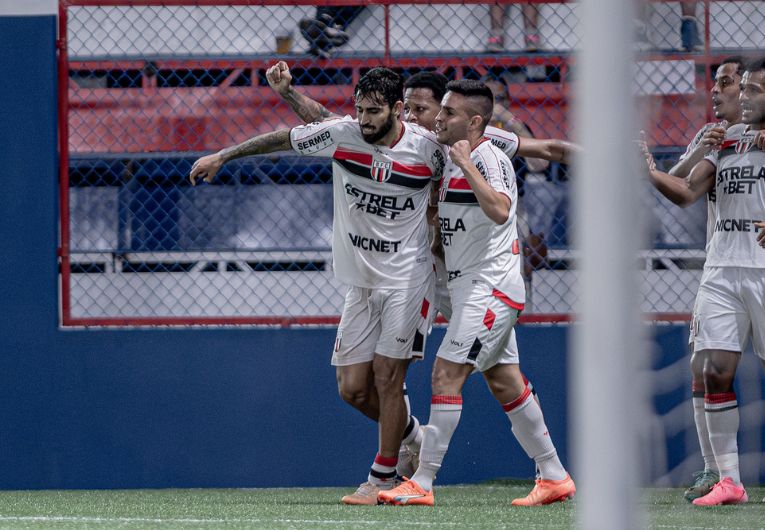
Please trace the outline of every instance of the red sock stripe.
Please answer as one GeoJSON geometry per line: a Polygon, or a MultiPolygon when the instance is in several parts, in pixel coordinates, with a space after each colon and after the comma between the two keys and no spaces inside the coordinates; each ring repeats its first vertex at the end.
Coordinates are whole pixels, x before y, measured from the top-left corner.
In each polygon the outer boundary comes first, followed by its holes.
{"type": "Polygon", "coordinates": [[[398,462],[398,456],[390,457],[383,457],[378,453],[373,461],[378,465],[388,467],[395,467],[398,462]]]}
{"type": "Polygon", "coordinates": [[[511,402],[506,404],[502,405],[502,407],[505,412],[509,412],[516,408],[524,402],[530,396],[531,392],[527,384],[521,395],[517,398],[511,402]]]}
{"type": "Polygon", "coordinates": [[[725,393],[705,394],[705,402],[711,404],[716,404],[730,402],[736,400],[736,396],[735,392],[727,392],[725,393]]]}
{"type": "Polygon", "coordinates": [[[432,397],[431,404],[450,404],[459,405],[463,404],[463,400],[461,395],[434,395],[432,397]]]}

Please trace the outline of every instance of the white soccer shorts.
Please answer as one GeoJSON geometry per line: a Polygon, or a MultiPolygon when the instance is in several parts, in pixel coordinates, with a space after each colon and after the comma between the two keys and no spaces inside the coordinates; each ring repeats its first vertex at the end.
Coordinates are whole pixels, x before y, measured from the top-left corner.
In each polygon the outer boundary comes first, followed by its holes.
{"type": "Polygon", "coordinates": [[[350,286],[346,295],[345,303],[335,342],[332,359],[332,366],[345,366],[372,361],[375,354],[396,359],[421,359],[424,354],[426,339],[436,312],[434,302],[434,274],[431,273],[420,286],[406,289],[373,289],[350,286]]]}
{"type": "Polygon", "coordinates": [[[741,352],[745,350],[751,336],[754,352],[759,357],[765,360],[765,268],[725,267],[707,267],[702,277],[692,323],[692,336],[696,352],[713,349],[741,352]]]}
{"type": "Polygon", "coordinates": [[[498,364],[519,364],[519,354],[513,328],[520,314],[519,310],[493,294],[493,289],[485,283],[476,281],[453,287],[451,291],[453,314],[437,356],[449,361],[460,364],[473,364],[481,373],[498,364]]]}

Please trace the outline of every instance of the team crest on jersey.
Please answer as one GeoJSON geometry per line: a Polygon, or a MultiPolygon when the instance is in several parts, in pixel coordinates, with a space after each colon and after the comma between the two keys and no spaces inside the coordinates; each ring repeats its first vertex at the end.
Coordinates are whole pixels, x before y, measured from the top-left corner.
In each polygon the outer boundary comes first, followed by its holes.
{"type": "Polygon", "coordinates": [[[746,153],[751,149],[753,141],[753,137],[743,137],[736,142],[735,147],[735,152],[738,154],[746,153]]]}
{"type": "Polygon", "coordinates": [[[392,161],[383,161],[373,160],[371,171],[371,176],[373,180],[380,182],[385,182],[390,178],[392,169],[392,161]]]}

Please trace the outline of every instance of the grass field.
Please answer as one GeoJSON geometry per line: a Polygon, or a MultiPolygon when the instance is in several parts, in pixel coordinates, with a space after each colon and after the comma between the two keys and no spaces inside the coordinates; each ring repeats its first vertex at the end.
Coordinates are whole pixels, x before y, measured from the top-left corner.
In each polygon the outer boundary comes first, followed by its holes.
{"type": "MultiPolygon", "coordinates": [[[[436,489],[436,508],[387,506],[345,507],[338,500],[349,489],[329,488],[300,489],[91,490],[19,491],[0,491],[0,528],[59,529],[205,528],[246,529],[366,529],[379,528],[402,529],[497,529],[501,528],[540,529],[570,528],[574,526],[576,502],[536,508],[519,508],[510,506],[511,499],[526,493],[532,484],[502,481],[478,485],[440,487],[436,489]]],[[[765,488],[749,488],[751,503],[743,506],[699,509],[683,501],[680,489],[651,489],[644,492],[642,505],[647,515],[646,528],[739,529],[765,528],[765,506],[761,502],[765,488]]]]}

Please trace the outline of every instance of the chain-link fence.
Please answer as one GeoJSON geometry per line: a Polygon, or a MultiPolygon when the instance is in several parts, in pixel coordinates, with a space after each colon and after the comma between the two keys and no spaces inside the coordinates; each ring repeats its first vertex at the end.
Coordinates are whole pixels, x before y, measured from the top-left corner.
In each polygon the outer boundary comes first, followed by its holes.
{"type": "MultiPolygon", "coordinates": [[[[332,226],[331,166],[328,160],[285,154],[248,158],[227,165],[212,185],[190,187],[187,177],[192,162],[200,155],[263,133],[300,124],[300,120],[268,85],[264,71],[277,60],[288,61],[296,89],[338,114],[354,114],[352,94],[355,83],[371,67],[385,64],[406,76],[431,69],[453,78],[473,78],[493,81],[497,98],[496,125],[540,138],[567,138],[570,76],[576,44],[577,6],[573,3],[529,2],[410,4],[383,0],[356,5],[341,0],[318,8],[306,2],[234,1],[220,4],[204,0],[171,2],[61,1],[62,224],[62,309],[64,325],[249,324],[332,323],[340,315],[345,287],[333,277],[330,246],[332,226]]],[[[650,143],[661,163],[672,164],[701,126],[712,118],[709,91],[716,66],[729,53],[765,48],[762,1],[688,2],[650,3],[634,22],[640,51],[635,84],[650,143]]],[[[514,158],[521,195],[530,308],[522,318],[534,321],[567,320],[576,307],[574,254],[570,247],[569,174],[566,165],[514,158]]],[[[668,318],[690,312],[703,263],[706,221],[704,204],[682,211],[646,187],[648,209],[654,212],[650,245],[641,254],[644,311],[668,318]]]]}

